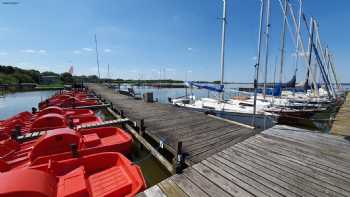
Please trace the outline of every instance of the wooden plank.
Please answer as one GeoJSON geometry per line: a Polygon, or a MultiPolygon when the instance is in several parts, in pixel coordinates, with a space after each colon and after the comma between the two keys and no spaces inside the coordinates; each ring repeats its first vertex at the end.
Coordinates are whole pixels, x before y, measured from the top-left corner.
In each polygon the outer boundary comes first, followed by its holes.
{"type": "Polygon", "coordinates": [[[197,139],[199,140],[193,140],[191,144],[189,144],[186,146],[189,151],[192,152],[200,148],[201,149],[204,147],[211,146],[219,144],[226,143],[226,140],[232,140],[238,136],[239,136],[245,133],[247,130],[243,128],[237,128],[233,129],[229,128],[224,128],[226,129],[222,129],[219,133],[222,135],[216,136],[212,136],[200,138],[197,139]]]}
{"type": "Polygon", "coordinates": [[[252,166],[247,164],[247,163],[242,162],[239,157],[233,157],[231,153],[231,155],[224,154],[226,153],[222,153],[218,155],[226,159],[231,159],[232,163],[234,163],[245,169],[250,171],[253,172],[261,177],[263,177],[268,180],[276,184],[282,188],[284,188],[280,190],[284,190],[288,195],[291,195],[287,193],[292,193],[293,191],[293,195],[308,196],[313,196],[313,195],[307,192],[299,186],[300,185],[295,184],[293,180],[288,181],[290,182],[285,182],[280,178],[284,175],[282,173],[281,175],[276,177],[271,175],[270,173],[266,173],[266,171],[261,171],[261,168],[256,168],[256,166],[252,166]]]}
{"type": "Polygon", "coordinates": [[[242,166],[237,164],[229,158],[224,158],[226,157],[223,153],[219,153],[213,156],[213,157],[223,163],[244,173],[248,176],[253,177],[255,180],[279,193],[286,196],[299,196],[299,195],[293,192],[288,189],[289,185],[287,184],[282,184],[280,185],[281,181],[277,180],[273,177],[255,171],[250,168],[251,169],[246,169],[246,168],[242,166]],[[287,188],[283,187],[287,186],[287,188]],[[281,186],[281,185],[285,185],[283,186],[281,186]]]}
{"type": "Polygon", "coordinates": [[[320,184],[325,187],[333,191],[335,191],[344,195],[348,195],[348,192],[343,188],[339,188],[339,186],[333,184],[338,182],[336,179],[334,183],[327,177],[320,177],[317,172],[308,170],[301,169],[300,166],[296,165],[291,162],[286,162],[281,158],[268,152],[260,150],[259,148],[241,143],[241,144],[235,146],[236,149],[236,147],[240,147],[241,149],[246,151],[255,152],[255,155],[263,157],[265,161],[266,160],[271,159],[271,161],[277,164],[288,168],[289,171],[293,173],[304,174],[312,178],[307,180],[320,184]]]}
{"type": "Polygon", "coordinates": [[[269,138],[275,141],[275,143],[283,143],[283,145],[287,147],[287,149],[291,151],[295,150],[297,152],[302,153],[307,157],[316,157],[321,158],[324,162],[326,161],[332,163],[336,163],[338,167],[344,166],[343,167],[347,170],[350,166],[350,165],[343,157],[339,156],[337,156],[327,151],[327,149],[323,150],[314,147],[309,145],[307,142],[303,143],[292,141],[290,139],[286,138],[282,138],[278,136],[261,134],[265,138],[269,138]]]}
{"type": "Polygon", "coordinates": [[[309,132],[300,132],[294,131],[290,129],[269,129],[265,134],[271,135],[282,138],[286,139],[286,138],[297,143],[304,143],[308,144],[308,145],[318,149],[325,149],[326,146],[329,152],[333,151],[340,153],[345,153],[341,156],[348,156],[347,152],[342,150],[350,149],[350,143],[328,142],[326,141],[331,139],[332,138],[327,138],[327,135],[321,136],[306,134],[309,132]]]}
{"type": "MultiPolygon", "coordinates": [[[[346,180],[335,177],[328,173],[326,174],[319,169],[313,169],[309,166],[307,165],[303,165],[303,161],[298,161],[277,153],[265,148],[264,146],[261,146],[257,144],[250,144],[250,148],[251,147],[255,146],[260,151],[264,151],[264,152],[274,156],[279,159],[280,159],[280,162],[291,167],[293,167],[299,171],[314,177],[314,178],[318,177],[317,178],[326,182],[329,184],[335,184],[333,185],[347,188],[346,187],[350,186],[350,182],[346,181],[346,180]]],[[[350,188],[348,188],[348,192],[350,192],[350,188]]]]}
{"type": "Polygon", "coordinates": [[[268,196],[281,197],[282,195],[269,188],[245,175],[240,172],[235,170],[224,164],[212,157],[210,157],[207,159],[202,161],[203,164],[217,172],[222,176],[228,179],[233,181],[238,185],[250,193],[256,196],[268,196]]]}
{"type": "Polygon", "coordinates": [[[219,187],[205,177],[200,174],[195,169],[191,168],[192,169],[184,170],[186,171],[182,174],[185,176],[190,180],[195,183],[201,188],[203,188],[208,195],[211,196],[230,197],[230,195],[224,191],[219,187]]]}
{"type": "Polygon", "coordinates": [[[238,161],[245,166],[249,166],[257,171],[259,171],[269,175],[284,182],[289,184],[294,187],[298,189],[292,191],[296,192],[301,195],[306,196],[311,196],[313,195],[318,196],[322,196],[326,197],[325,193],[322,192],[318,190],[306,180],[296,176],[289,172],[279,168],[275,168],[270,166],[271,165],[265,165],[265,163],[254,160],[250,160],[243,157],[244,153],[235,152],[231,152],[227,150],[223,151],[223,153],[228,156],[225,158],[230,158],[236,162],[234,163],[239,163],[235,161],[238,161]]]}
{"type": "Polygon", "coordinates": [[[166,179],[158,184],[158,185],[166,196],[171,197],[188,197],[188,195],[181,190],[171,179],[166,179]]]}
{"type": "Polygon", "coordinates": [[[166,197],[166,196],[159,187],[159,186],[156,185],[150,188],[145,191],[144,190],[144,195],[147,197],[166,197]]]}
{"type": "Polygon", "coordinates": [[[208,178],[211,181],[215,183],[228,193],[234,196],[244,196],[246,197],[253,196],[252,194],[248,193],[248,192],[229,180],[219,174],[206,166],[200,163],[198,163],[191,167],[195,169],[204,176],[208,178]]]}
{"type": "Polygon", "coordinates": [[[269,170],[283,174],[281,172],[282,170],[284,177],[289,178],[286,180],[290,180],[297,181],[306,185],[310,186],[310,189],[314,188],[325,194],[329,196],[337,196],[342,195],[334,191],[334,187],[324,187],[321,181],[315,180],[313,178],[302,173],[291,170],[288,167],[275,162],[275,158],[271,158],[271,160],[266,159],[250,153],[250,152],[245,149],[241,149],[236,146],[234,148],[225,150],[224,152],[224,153],[228,153],[226,151],[231,152],[235,151],[234,154],[238,154],[245,159],[251,163],[258,164],[265,167],[267,171],[268,170],[269,170]]]}
{"type": "Polygon", "coordinates": [[[266,149],[267,148],[280,154],[302,162],[302,165],[307,165],[311,167],[312,168],[319,169],[325,172],[326,173],[332,173],[332,175],[336,176],[339,178],[343,178],[350,179],[350,174],[349,172],[350,168],[344,168],[341,166],[337,165],[332,162],[327,161],[324,157],[320,158],[309,154],[304,154],[294,150],[299,147],[291,148],[287,147],[285,144],[275,140],[274,141],[268,138],[261,136],[257,136],[251,143],[264,145],[266,149]]]}
{"type": "Polygon", "coordinates": [[[181,175],[175,175],[169,178],[179,186],[182,190],[183,191],[189,196],[194,197],[209,197],[209,195],[207,194],[200,188],[194,183],[187,179],[185,176],[181,175]]]}
{"type": "Polygon", "coordinates": [[[222,144],[211,148],[207,148],[198,152],[192,154],[189,159],[194,163],[196,163],[205,159],[210,156],[215,154],[225,149],[226,148],[230,147],[241,141],[249,137],[245,135],[246,136],[242,136],[235,138],[235,139],[222,144]]]}

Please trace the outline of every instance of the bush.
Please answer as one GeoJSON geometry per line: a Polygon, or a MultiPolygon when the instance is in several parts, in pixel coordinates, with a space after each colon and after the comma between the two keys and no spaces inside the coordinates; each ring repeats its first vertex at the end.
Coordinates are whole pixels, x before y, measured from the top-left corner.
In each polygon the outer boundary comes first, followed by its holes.
{"type": "Polygon", "coordinates": [[[5,75],[7,74],[0,73],[0,84],[17,84],[19,81],[14,77],[10,75],[5,75]]]}

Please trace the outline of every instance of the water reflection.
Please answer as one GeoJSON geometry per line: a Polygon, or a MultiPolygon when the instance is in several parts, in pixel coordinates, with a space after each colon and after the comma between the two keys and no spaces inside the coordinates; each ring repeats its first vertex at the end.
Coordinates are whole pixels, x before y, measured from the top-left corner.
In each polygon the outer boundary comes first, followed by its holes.
{"type": "Polygon", "coordinates": [[[33,107],[37,107],[39,102],[48,98],[53,95],[56,91],[35,91],[31,92],[23,92],[11,93],[7,94],[3,97],[0,97],[0,120],[8,118],[14,115],[23,111],[31,111],[32,106],[33,107]]]}

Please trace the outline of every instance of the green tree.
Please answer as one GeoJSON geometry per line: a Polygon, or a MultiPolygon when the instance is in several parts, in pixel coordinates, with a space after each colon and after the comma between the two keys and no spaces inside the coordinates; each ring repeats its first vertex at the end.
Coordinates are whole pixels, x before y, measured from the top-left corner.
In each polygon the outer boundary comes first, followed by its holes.
{"type": "Polygon", "coordinates": [[[72,84],[74,80],[73,81],[73,77],[70,73],[66,72],[64,73],[62,73],[60,77],[60,78],[63,82],[65,84],[72,84]]]}

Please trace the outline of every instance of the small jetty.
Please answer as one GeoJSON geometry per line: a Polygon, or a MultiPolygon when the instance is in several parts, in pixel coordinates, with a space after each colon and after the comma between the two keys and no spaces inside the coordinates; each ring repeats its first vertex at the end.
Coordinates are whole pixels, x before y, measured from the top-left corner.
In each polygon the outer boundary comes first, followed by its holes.
{"type": "Polygon", "coordinates": [[[191,110],[180,108],[165,104],[155,103],[148,103],[141,100],[136,100],[132,97],[123,95],[118,93],[114,90],[100,84],[87,84],[88,88],[120,112],[137,126],[144,128],[144,133],[149,136],[159,144],[163,144],[165,149],[176,155],[179,151],[186,155],[186,165],[192,165],[199,162],[208,157],[250,137],[256,133],[251,127],[240,124],[237,124],[210,116],[203,113],[191,111],[191,110]]]}
{"type": "Polygon", "coordinates": [[[317,133],[305,130],[287,126],[276,126],[241,142],[224,149],[196,164],[184,170],[183,174],[176,174],[143,192],[138,195],[139,197],[168,196],[218,196],[222,197],[235,196],[316,196],[320,197],[337,196],[350,196],[350,142],[339,136],[317,133]]]}
{"type": "Polygon", "coordinates": [[[350,94],[348,93],[347,93],[345,101],[341,107],[340,108],[336,116],[332,126],[331,133],[336,135],[349,136],[350,136],[350,120],[349,122],[350,116],[350,94]]]}

